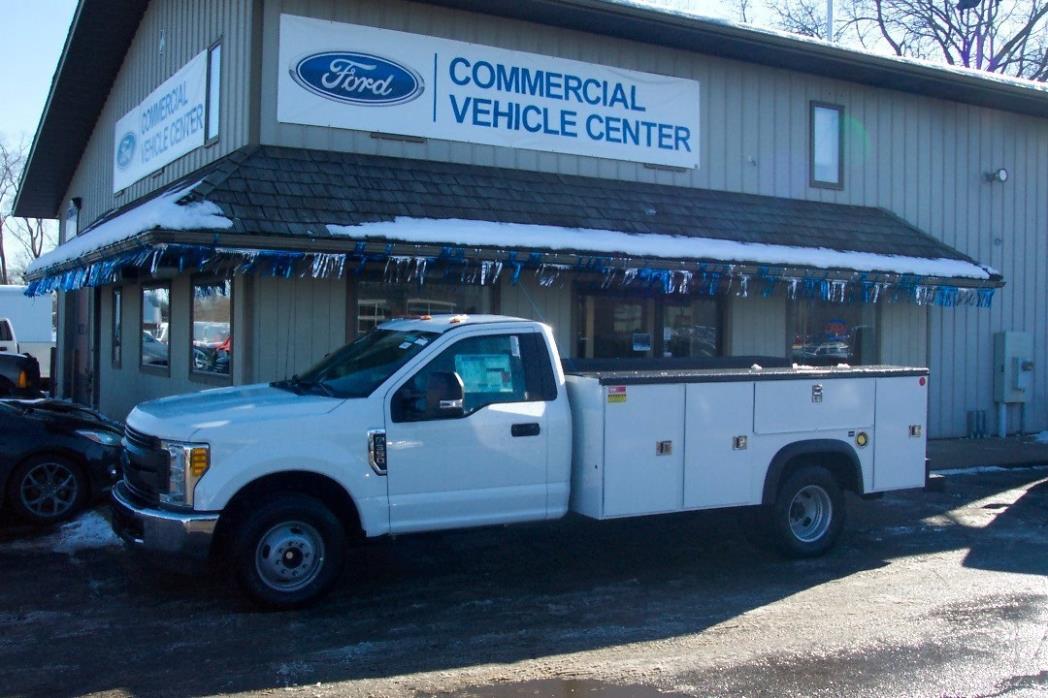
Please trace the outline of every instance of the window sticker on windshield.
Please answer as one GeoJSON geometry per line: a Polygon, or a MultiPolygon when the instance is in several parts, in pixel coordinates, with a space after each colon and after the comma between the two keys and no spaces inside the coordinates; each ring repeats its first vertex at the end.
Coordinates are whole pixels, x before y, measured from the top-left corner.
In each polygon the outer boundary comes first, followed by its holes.
{"type": "Polygon", "coordinates": [[[412,346],[412,342],[410,341],[403,341],[398,347],[398,349],[403,350],[408,348],[412,346]]]}
{"type": "Polygon", "coordinates": [[[455,367],[464,384],[465,393],[513,393],[514,389],[510,360],[510,356],[503,354],[478,354],[474,355],[456,355],[455,360],[455,367]]]}
{"type": "Polygon", "coordinates": [[[519,337],[515,335],[512,335],[509,337],[510,341],[510,347],[512,356],[516,358],[521,358],[520,348],[519,337]]]}
{"type": "Polygon", "coordinates": [[[414,344],[418,345],[419,346],[425,346],[429,341],[427,338],[423,337],[419,337],[414,340],[414,344]]]}

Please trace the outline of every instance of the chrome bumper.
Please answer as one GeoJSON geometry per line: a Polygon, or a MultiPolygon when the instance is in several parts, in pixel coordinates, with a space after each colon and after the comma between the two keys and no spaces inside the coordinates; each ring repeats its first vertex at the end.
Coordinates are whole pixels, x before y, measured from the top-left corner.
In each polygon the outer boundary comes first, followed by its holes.
{"type": "Polygon", "coordinates": [[[208,558],[214,533],[219,517],[219,513],[182,513],[141,505],[135,502],[128,492],[125,484],[121,481],[114,485],[111,491],[112,525],[115,532],[125,541],[134,547],[146,551],[201,560],[208,558]]]}

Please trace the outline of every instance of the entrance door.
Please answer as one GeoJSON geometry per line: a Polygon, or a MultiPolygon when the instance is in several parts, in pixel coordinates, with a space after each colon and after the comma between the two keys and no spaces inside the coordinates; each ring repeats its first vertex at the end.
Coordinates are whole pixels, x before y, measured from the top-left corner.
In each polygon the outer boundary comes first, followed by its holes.
{"type": "Polygon", "coordinates": [[[553,373],[538,333],[465,335],[389,394],[386,403],[388,478],[391,531],[396,533],[540,519],[546,516],[547,462],[547,411],[549,396],[544,386],[553,382],[542,375],[543,363],[534,359],[539,348],[546,372],[553,373]],[[435,374],[442,374],[434,383],[445,381],[450,373],[463,384],[462,408],[427,404],[427,391],[435,374]]]}

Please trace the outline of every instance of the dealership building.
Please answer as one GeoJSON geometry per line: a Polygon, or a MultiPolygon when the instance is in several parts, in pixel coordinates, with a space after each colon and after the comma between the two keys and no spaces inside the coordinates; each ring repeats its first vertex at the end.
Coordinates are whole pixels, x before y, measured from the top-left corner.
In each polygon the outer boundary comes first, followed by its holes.
{"type": "Polygon", "coordinates": [[[18,193],[15,215],[60,219],[61,245],[30,267],[31,292],[59,294],[58,392],[121,419],[141,400],[213,387],[277,380],[293,375],[387,318],[406,314],[491,312],[538,319],[552,325],[563,357],[696,359],[721,356],[774,357],[803,364],[904,364],[930,367],[929,436],[1048,430],[1048,249],[1048,92],[1044,85],[858,52],[842,47],[617,1],[583,0],[80,0],[18,193]]]}

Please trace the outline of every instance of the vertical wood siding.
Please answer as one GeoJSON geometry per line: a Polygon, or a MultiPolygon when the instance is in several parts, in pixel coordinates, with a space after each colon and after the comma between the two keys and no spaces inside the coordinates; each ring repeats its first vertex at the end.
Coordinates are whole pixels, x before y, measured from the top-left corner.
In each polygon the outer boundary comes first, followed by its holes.
{"type": "Polygon", "coordinates": [[[302,372],[325,356],[345,344],[347,315],[346,298],[346,280],[255,277],[253,281],[254,289],[254,316],[251,322],[252,382],[263,382],[283,379],[302,372]]]}
{"type": "Polygon", "coordinates": [[[82,199],[80,226],[84,227],[106,212],[123,206],[249,143],[251,106],[252,26],[254,0],[154,0],[149,4],[72,179],[61,208],[74,196],[82,199]],[[111,190],[115,123],[193,57],[220,39],[222,43],[222,63],[219,140],[214,144],[196,149],[168,165],[157,174],[147,176],[117,195],[111,190]],[[160,51],[161,34],[164,46],[160,51]]]}

